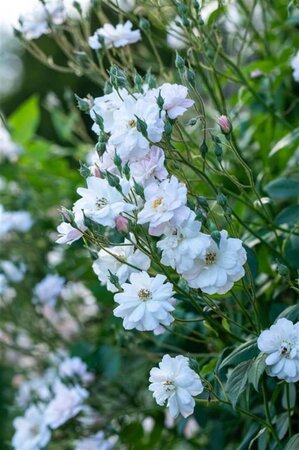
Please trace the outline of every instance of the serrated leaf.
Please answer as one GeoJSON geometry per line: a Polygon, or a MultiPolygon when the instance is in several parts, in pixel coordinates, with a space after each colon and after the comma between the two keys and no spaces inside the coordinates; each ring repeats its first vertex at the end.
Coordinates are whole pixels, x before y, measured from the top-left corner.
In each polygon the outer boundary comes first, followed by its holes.
{"type": "Polygon", "coordinates": [[[226,366],[231,366],[236,365],[244,361],[251,359],[256,356],[259,352],[258,348],[257,347],[256,340],[252,340],[243,344],[238,347],[223,360],[219,367],[219,370],[226,366]]]}
{"type": "Polygon", "coordinates": [[[279,141],[277,142],[270,152],[269,156],[271,157],[279,151],[297,142],[297,140],[299,144],[299,128],[297,128],[290,133],[285,136],[279,141]]]}
{"type": "Polygon", "coordinates": [[[265,360],[267,355],[263,353],[260,353],[255,359],[253,362],[248,374],[248,380],[254,387],[257,392],[258,390],[258,386],[260,378],[265,370],[266,366],[265,360]]]}
{"type": "Polygon", "coordinates": [[[298,450],[299,446],[299,434],[297,434],[292,437],[292,439],[291,437],[287,444],[285,448],[285,450],[298,450]]]}
{"type": "Polygon", "coordinates": [[[251,360],[247,361],[243,361],[230,372],[226,385],[226,389],[229,398],[234,408],[236,405],[239,397],[245,389],[247,384],[248,376],[248,372],[251,366],[252,362],[251,360]]]}
{"type": "Polygon", "coordinates": [[[264,189],[271,198],[281,200],[287,200],[293,198],[297,198],[299,195],[299,180],[289,178],[281,177],[271,182],[264,187],[264,189]]]}

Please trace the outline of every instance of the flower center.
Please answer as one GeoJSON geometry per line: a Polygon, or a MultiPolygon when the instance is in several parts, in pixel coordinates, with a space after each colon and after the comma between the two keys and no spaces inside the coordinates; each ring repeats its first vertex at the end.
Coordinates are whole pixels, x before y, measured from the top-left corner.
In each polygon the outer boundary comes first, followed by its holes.
{"type": "Polygon", "coordinates": [[[161,383],[164,385],[166,391],[172,391],[174,389],[175,385],[174,385],[173,381],[169,380],[166,380],[161,383]]]}
{"type": "Polygon", "coordinates": [[[284,341],[284,343],[283,341],[280,348],[280,352],[281,356],[288,358],[292,349],[291,346],[292,345],[288,342],[284,341]]]}
{"type": "Polygon", "coordinates": [[[131,128],[135,128],[137,124],[136,120],[132,119],[128,121],[128,127],[131,128]]]}
{"type": "Polygon", "coordinates": [[[98,209],[102,209],[104,207],[108,204],[108,202],[106,198],[103,197],[98,199],[97,198],[96,205],[98,209]]]}
{"type": "Polygon", "coordinates": [[[159,198],[158,198],[155,200],[154,201],[152,205],[154,209],[155,209],[161,205],[163,200],[163,198],[161,197],[159,198]]]}
{"type": "Polygon", "coordinates": [[[216,259],[216,253],[211,251],[207,253],[205,257],[205,263],[208,265],[210,265],[214,263],[216,259]]]}
{"type": "Polygon", "coordinates": [[[145,289],[140,289],[138,293],[138,295],[140,299],[140,300],[145,301],[151,297],[151,292],[149,290],[145,289]]]}
{"type": "Polygon", "coordinates": [[[39,432],[39,427],[36,425],[32,425],[34,426],[30,427],[30,433],[34,436],[36,436],[39,432]]]}

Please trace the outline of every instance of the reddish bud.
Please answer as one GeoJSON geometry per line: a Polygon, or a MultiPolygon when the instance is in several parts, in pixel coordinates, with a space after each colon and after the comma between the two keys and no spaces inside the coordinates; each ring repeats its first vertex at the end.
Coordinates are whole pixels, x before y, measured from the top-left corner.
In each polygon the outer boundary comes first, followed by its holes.
{"type": "Polygon", "coordinates": [[[120,215],[116,217],[115,222],[116,228],[118,232],[128,233],[128,219],[120,215]]]}
{"type": "Polygon", "coordinates": [[[228,135],[231,133],[232,129],[232,125],[230,121],[227,116],[223,115],[221,115],[218,119],[218,125],[219,125],[221,130],[223,134],[228,135]]]}

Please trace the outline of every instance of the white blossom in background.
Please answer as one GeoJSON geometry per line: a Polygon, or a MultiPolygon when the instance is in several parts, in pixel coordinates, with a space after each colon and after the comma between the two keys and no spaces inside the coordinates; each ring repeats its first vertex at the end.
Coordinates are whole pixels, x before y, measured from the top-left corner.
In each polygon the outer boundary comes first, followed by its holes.
{"type": "Polygon", "coordinates": [[[74,242],[81,238],[83,234],[79,229],[75,228],[70,224],[65,222],[62,222],[57,228],[57,232],[59,233],[59,237],[56,241],[57,244],[66,244],[70,245],[74,242]]]}
{"type": "Polygon", "coordinates": [[[171,119],[175,119],[180,116],[184,114],[194,103],[193,99],[186,98],[188,94],[188,90],[184,85],[165,83],[158,88],[151,91],[153,96],[154,95],[157,99],[159,92],[164,101],[163,108],[171,119]]]}
{"type": "Polygon", "coordinates": [[[195,220],[195,215],[193,211],[190,211],[190,215],[184,223],[170,231],[164,238],[157,242],[157,246],[162,252],[161,263],[167,266],[170,266],[175,269],[179,274],[192,269],[195,258],[204,258],[206,251],[210,244],[210,236],[200,232],[201,223],[195,220]]]}
{"type": "Polygon", "coordinates": [[[152,183],[144,189],[145,203],[144,208],[138,213],[138,224],[149,224],[149,234],[155,236],[159,236],[165,233],[172,228],[180,225],[187,219],[190,213],[190,209],[186,206],[187,198],[187,190],[185,185],[179,182],[175,176],[173,176],[169,179],[165,180],[160,183],[152,183]]]}
{"type": "Polygon", "coordinates": [[[178,50],[186,48],[187,44],[186,35],[185,31],[183,27],[178,24],[182,24],[180,17],[176,16],[174,20],[170,22],[168,26],[167,27],[167,36],[166,38],[168,46],[173,49],[178,50]]]}
{"type": "Polygon", "coordinates": [[[114,299],[118,305],[113,312],[115,316],[123,319],[123,325],[125,329],[129,330],[134,328],[140,331],[153,331],[161,325],[169,326],[174,320],[171,314],[174,310],[174,293],[172,283],[166,282],[167,278],[163,275],[158,274],[154,277],[150,277],[145,271],[131,274],[130,279],[130,283],[124,283],[122,286],[123,292],[115,294],[114,299]]]}
{"type": "Polygon", "coordinates": [[[13,425],[15,429],[15,433],[12,439],[12,445],[15,450],[39,450],[45,448],[49,441],[51,437],[51,433],[49,429],[44,420],[43,413],[41,409],[37,406],[32,406],[27,409],[24,416],[15,418],[13,422],[13,425]]]}
{"type": "Polygon", "coordinates": [[[74,211],[83,211],[86,217],[104,226],[115,227],[115,219],[120,213],[132,211],[134,209],[134,205],[125,202],[121,193],[115,188],[110,186],[107,180],[94,177],[89,177],[87,180],[87,188],[78,188],[77,191],[82,198],[77,201],[74,206],[74,211]]]}
{"type": "Polygon", "coordinates": [[[108,249],[109,253],[102,248],[98,253],[98,259],[94,261],[92,267],[100,282],[105,285],[109,291],[115,292],[118,290],[110,280],[110,274],[117,276],[120,284],[121,285],[127,281],[132,273],[142,270],[147,271],[149,268],[151,263],[149,257],[136,248],[127,240],[125,240],[123,245],[112,247],[108,249]]]}
{"type": "Polygon", "coordinates": [[[89,45],[92,49],[97,50],[103,48],[117,48],[136,43],[141,40],[141,35],[140,30],[132,30],[133,25],[131,21],[127,21],[123,24],[117,24],[116,27],[108,23],[104,24],[102,28],[97,29],[93,35],[88,38],[89,45]]]}
{"type": "Polygon", "coordinates": [[[125,12],[129,12],[133,10],[136,4],[136,0],[112,0],[112,4],[113,3],[117,6],[123,11],[125,12]]]}
{"type": "Polygon", "coordinates": [[[3,124],[1,120],[0,123],[0,161],[5,160],[7,160],[11,162],[16,162],[22,152],[22,150],[20,146],[19,146],[11,140],[11,137],[9,133],[3,124]]]}
{"type": "Polygon", "coordinates": [[[66,308],[60,307],[59,309],[55,309],[54,304],[50,306],[48,304],[44,304],[38,307],[38,312],[43,315],[46,320],[52,324],[53,328],[55,328],[59,335],[60,335],[66,340],[71,340],[78,334],[80,330],[80,326],[78,321],[68,312],[66,308]]]}
{"type": "Polygon", "coordinates": [[[6,237],[10,232],[15,231],[24,233],[28,231],[31,227],[33,223],[32,217],[29,212],[23,211],[5,211],[4,207],[0,203],[0,238],[6,237]]]}
{"type": "Polygon", "coordinates": [[[130,172],[131,176],[135,181],[143,186],[145,186],[157,180],[162,181],[167,178],[168,173],[164,165],[165,160],[165,156],[163,150],[156,146],[151,146],[149,150],[145,156],[134,161],[130,165],[130,172]]]}
{"type": "Polygon", "coordinates": [[[292,383],[299,381],[299,322],[293,324],[293,322],[285,318],[281,318],[267,330],[263,331],[258,338],[257,342],[259,350],[268,355],[265,361],[268,368],[269,375],[286,381],[292,383]]]}
{"type": "Polygon", "coordinates": [[[37,399],[41,403],[46,403],[50,401],[53,396],[51,391],[51,387],[55,381],[57,376],[55,369],[51,367],[45,371],[42,375],[34,373],[28,380],[24,380],[20,383],[16,398],[17,405],[23,408],[28,407],[32,401],[32,398],[37,399]]]}
{"type": "Polygon", "coordinates": [[[203,385],[197,373],[189,367],[189,359],[181,355],[177,356],[173,358],[168,355],[164,355],[161,362],[159,364],[159,368],[155,367],[151,369],[149,379],[150,383],[149,390],[153,392],[153,395],[158,405],[163,406],[165,403],[169,410],[170,415],[175,418],[180,414],[186,418],[192,414],[195,406],[195,402],[193,396],[200,394],[203,390],[203,385]]]}
{"type": "Polygon", "coordinates": [[[19,31],[24,35],[25,39],[30,40],[36,39],[40,37],[45,34],[49,34],[51,31],[50,24],[59,25],[63,23],[66,19],[66,13],[64,5],[62,0],[51,0],[46,2],[44,7],[41,3],[36,4],[27,14],[20,16],[19,21],[19,31]]]}
{"type": "Polygon", "coordinates": [[[0,261],[0,270],[2,270],[8,280],[14,283],[17,283],[23,280],[26,269],[25,265],[23,264],[18,265],[18,266],[11,261],[7,260],[2,260],[4,261],[0,261]]]}
{"type": "Polygon", "coordinates": [[[109,438],[107,439],[102,431],[99,432],[93,435],[83,439],[79,441],[77,441],[76,445],[75,450],[111,450],[114,448],[115,442],[115,438],[109,438]]]}
{"type": "Polygon", "coordinates": [[[91,383],[94,379],[94,375],[88,371],[87,365],[78,357],[69,357],[61,362],[59,369],[59,373],[60,377],[80,380],[84,385],[91,383]]]}
{"type": "Polygon", "coordinates": [[[47,406],[44,413],[45,421],[51,429],[56,429],[72,418],[76,416],[80,411],[81,413],[84,403],[84,401],[88,398],[89,394],[87,390],[79,386],[69,387],[58,381],[57,381],[54,387],[54,392],[55,396],[47,406]]]}
{"type": "Polygon", "coordinates": [[[49,274],[39,282],[35,287],[33,291],[35,299],[35,303],[40,303],[38,304],[46,305],[52,307],[56,304],[57,299],[60,295],[64,286],[65,282],[64,278],[57,275],[49,274]]]}
{"type": "Polygon", "coordinates": [[[296,82],[299,82],[299,49],[296,54],[291,60],[291,66],[293,70],[293,77],[296,82]]]}
{"type": "Polygon", "coordinates": [[[149,149],[150,145],[149,140],[154,143],[160,142],[164,129],[164,117],[165,113],[160,111],[156,102],[151,97],[141,97],[136,100],[131,97],[127,97],[120,108],[114,111],[113,116],[113,121],[111,127],[111,135],[108,142],[114,145],[119,156],[124,163],[135,158],[145,156],[149,149]],[[148,140],[137,128],[137,118],[145,122],[147,129],[146,129],[148,140]]]}
{"type": "Polygon", "coordinates": [[[242,245],[242,241],[235,238],[229,238],[227,232],[223,230],[220,233],[221,237],[218,245],[210,236],[210,243],[202,256],[197,258],[193,262],[192,269],[182,272],[182,275],[188,283],[190,287],[199,289],[208,294],[224,294],[232,288],[233,284],[244,276],[245,272],[243,266],[247,260],[246,252],[242,245]]]}

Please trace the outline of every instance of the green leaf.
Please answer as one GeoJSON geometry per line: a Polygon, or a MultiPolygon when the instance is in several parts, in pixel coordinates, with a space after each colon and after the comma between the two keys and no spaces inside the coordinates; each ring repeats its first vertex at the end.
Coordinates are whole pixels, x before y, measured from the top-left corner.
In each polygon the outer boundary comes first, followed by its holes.
{"type": "Polygon", "coordinates": [[[8,122],[11,127],[11,133],[13,140],[21,144],[24,144],[30,140],[34,135],[36,131],[40,121],[40,116],[39,101],[37,96],[32,96],[17,109],[10,117],[8,122]]]}
{"type": "Polygon", "coordinates": [[[298,259],[299,251],[299,236],[292,235],[288,240],[285,247],[285,255],[290,265],[295,268],[299,268],[299,257],[298,259]]]}
{"type": "Polygon", "coordinates": [[[236,450],[248,450],[248,446],[251,441],[256,434],[259,428],[259,425],[255,423],[252,423],[248,430],[246,434],[243,438],[242,441],[236,450]]]}
{"type": "Polygon", "coordinates": [[[293,131],[285,136],[279,141],[277,142],[270,152],[269,156],[271,157],[279,151],[297,142],[299,143],[299,128],[298,128],[293,131]]]}
{"type": "Polygon", "coordinates": [[[299,434],[296,434],[289,440],[285,448],[285,450],[298,450],[299,446],[299,434]]]}
{"type": "Polygon", "coordinates": [[[241,362],[251,359],[256,356],[259,352],[258,348],[257,347],[256,340],[250,340],[250,341],[243,344],[238,347],[223,360],[219,367],[219,370],[226,366],[234,366],[240,363],[241,362]]]}
{"type": "Polygon", "coordinates": [[[257,434],[250,442],[248,449],[249,450],[253,447],[252,446],[256,440],[259,440],[263,435],[264,437],[266,430],[267,432],[267,428],[265,427],[261,429],[257,434]]]}
{"type": "Polygon", "coordinates": [[[230,400],[234,408],[235,407],[239,397],[245,389],[247,384],[249,370],[252,364],[251,360],[247,361],[243,361],[230,372],[226,385],[226,389],[230,400]]]}
{"type": "Polygon", "coordinates": [[[255,359],[253,362],[248,374],[248,380],[254,387],[257,392],[258,390],[258,386],[260,378],[265,370],[266,366],[265,360],[267,355],[263,353],[260,353],[255,359]]]}
{"type": "Polygon", "coordinates": [[[286,411],[288,408],[287,391],[289,391],[289,400],[290,408],[294,408],[296,404],[296,388],[295,383],[284,383],[283,389],[283,393],[281,402],[282,406],[286,411]]]}
{"type": "Polygon", "coordinates": [[[276,423],[276,430],[279,438],[282,439],[283,439],[286,434],[288,430],[288,412],[284,412],[277,418],[276,423]]]}
{"type": "Polygon", "coordinates": [[[270,197],[274,199],[285,200],[298,197],[299,195],[299,180],[295,179],[281,177],[271,182],[264,187],[264,189],[270,197]]]}
{"type": "Polygon", "coordinates": [[[284,317],[293,322],[297,322],[299,319],[299,304],[295,305],[293,305],[287,308],[280,313],[276,320],[277,320],[284,317]]]}
{"type": "Polygon", "coordinates": [[[290,227],[291,227],[299,223],[299,205],[293,205],[284,209],[277,215],[275,219],[275,223],[279,225],[286,224],[290,227]]]}

